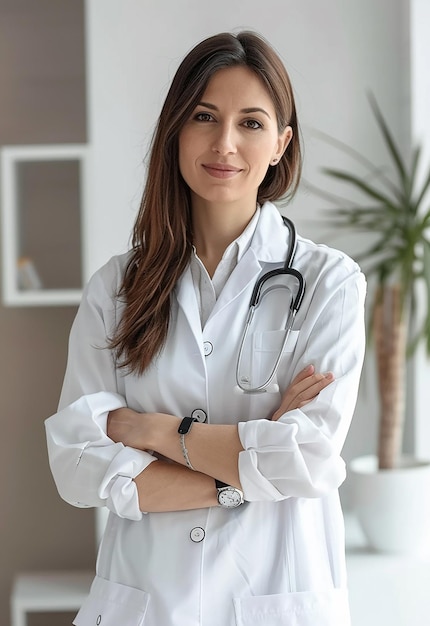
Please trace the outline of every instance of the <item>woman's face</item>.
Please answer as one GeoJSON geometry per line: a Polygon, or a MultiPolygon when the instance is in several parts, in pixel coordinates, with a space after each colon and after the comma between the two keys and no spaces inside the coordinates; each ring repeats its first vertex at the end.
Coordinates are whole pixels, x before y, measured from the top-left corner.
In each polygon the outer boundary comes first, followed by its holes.
{"type": "Polygon", "coordinates": [[[193,205],[202,201],[209,204],[248,203],[255,209],[258,188],[264,178],[268,168],[275,158],[279,160],[292,136],[292,129],[288,126],[282,134],[278,133],[276,111],[267,90],[256,74],[246,67],[239,66],[220,70],[211,78],[200,101],[181,131],[179,137],[179,163],[181,174],[191,190],[193,205]]]}

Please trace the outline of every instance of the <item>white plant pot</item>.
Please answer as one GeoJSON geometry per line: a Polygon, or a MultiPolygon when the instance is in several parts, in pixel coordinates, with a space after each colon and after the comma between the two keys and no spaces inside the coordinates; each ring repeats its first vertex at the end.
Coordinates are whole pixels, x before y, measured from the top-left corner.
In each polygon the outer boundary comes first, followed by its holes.
{"type": "Polygon", "coordinates": [[[351,490],[351,502],[370,547],[378,551],[411,555],[426,556],[430,555],[430,461],[417,460],[411,457],[402,457],[398,467],[392,470],[379,470],[376,456],[365,456],[354,459],[349,466],[349,471],[351,490]]]}

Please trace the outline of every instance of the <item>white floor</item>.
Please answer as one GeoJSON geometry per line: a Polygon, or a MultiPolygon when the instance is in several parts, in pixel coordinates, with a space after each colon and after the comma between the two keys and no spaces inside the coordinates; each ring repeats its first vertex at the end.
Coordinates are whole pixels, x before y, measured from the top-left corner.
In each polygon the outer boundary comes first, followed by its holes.
{"type": "Polygon", "coordinates": [[[368,549],[363,535],[357,521],[346,513],[345,517],[346,525],[347,561],[352,619],[352,626],[430,626],[430,559],[426,559],[378,554],[368,549]]]}

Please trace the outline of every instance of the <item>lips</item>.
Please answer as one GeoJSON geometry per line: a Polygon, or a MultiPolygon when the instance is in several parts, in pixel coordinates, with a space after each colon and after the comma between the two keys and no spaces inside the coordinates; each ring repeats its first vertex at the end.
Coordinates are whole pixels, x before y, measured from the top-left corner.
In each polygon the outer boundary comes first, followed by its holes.
{"type": "Polygon", "coordinates": [[[242,171],[241,169],[234,166],[228,164],[216,163],[205,163],[202,165],[204,169],[210,176],[223,179],[232,178],[242,171]]]}

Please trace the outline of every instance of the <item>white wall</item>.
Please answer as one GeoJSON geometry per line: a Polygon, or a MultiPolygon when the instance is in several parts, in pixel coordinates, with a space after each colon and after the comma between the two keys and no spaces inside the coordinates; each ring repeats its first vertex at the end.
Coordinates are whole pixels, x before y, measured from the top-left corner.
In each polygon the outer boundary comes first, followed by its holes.
{"type": "MultiPolygon", "coordinates": [[[[428,173],[430,166],[430,74],[429,70],[430,48],[429,30],[430,24],[430,3],[426,0],[410,0],[411,13],[410,26],[411,52],[411,81],[410,85],[411,103],[411,127],[413,141],[424,146],[421,173],[424,180],[424,168],[428,173]]],[[[412,408],[416,419],[414,438],[415,450],[419,456],[430,458],[430,419],[429,415],[430,399],[430,364],[423,345],[419,350],[414,360],[412,381],[414,391],[412,408]]],[[[430,205],[430,193],[427,193],[427,210],[430,205]]]]}
{"type": "MultiPolygon", "coordinates": [[[[313,129],[322,130],[350,144],[381,163],[386,159],[366,98],[366,90],[373,91],[403,145],[409,142],[409,114],[407,93],[409,78],[407,0],[308,0],[304,2],[286,0],[219,0],[214,4],[204,5],[199,1],[87,0],[87,39],[89,108],[88,113],[89,135],[93,153],[91,213],[88,217],[90,231],[97,235],[88,248],[87,273],[91,273],[112,254],[125,249],[139,199],[144,172],[141,166],[156,119],[170,81],[182,57],[196,43],[205,37],[220,31],[250,28],[261,32],[279,51],[288,69],[295,88],[305,145],[304,177],[316,184],[330,185],[318,170],[323,164],[339,162],[339,155],[311,133],[313,129]]],[[[373,369],[370,364],[363,376],[362,392],[350,436],[345,449],[346,458],[375,448],[377,404],[373,369]]],[[[302,234],[352,252],[360,247],[360,241],[347,237],[333,239],[325,225],[320,226],[322,201],[302,191],[288,210],[302,234]]]]}
{"type": "MultiPolygon", "coordinates": [[[[218,0],[215,7],[205,8],[199,1],[87,0],[88,116],[89,140],[93,147],[93,199],[91,218],[97,226],[98,241],[92,243],[88,259],[88,272],[92,273],[110,254],[125,247],[140,195],[143,175],[141,164],[161,105],[174,72],[185,53],[202,38],[223,30],[255,29],[267,37],[283,57],[294,84],[305,143],[305,176],[314,182],[321,180],[316,168],[327,162],[327,146],[310,137],[310,129],[317,128],[334,135],[366,152],[383,158],[365,95],[368,88],[375,92],[389,119],[395,123],[403,141],[408,131],[408,123],[403,106],[407,81],[404,77],[404,47],[402,40],[407,29],[403,22],[403,0],[324,0],[309,0],[300,4],[294,0],[267,0],[263,7],[258,0],[218,0]]],[[[293,206],[299,208],[295,217],[303,233],[318,238],[319,230],[312,222],[317,217],[320,200],[300,196],[293,206]]]]}

